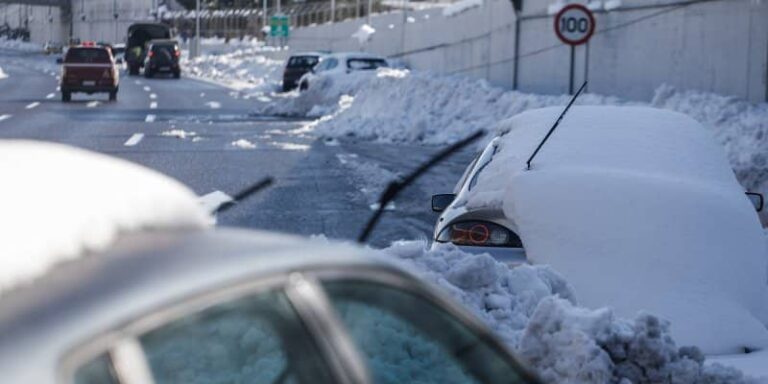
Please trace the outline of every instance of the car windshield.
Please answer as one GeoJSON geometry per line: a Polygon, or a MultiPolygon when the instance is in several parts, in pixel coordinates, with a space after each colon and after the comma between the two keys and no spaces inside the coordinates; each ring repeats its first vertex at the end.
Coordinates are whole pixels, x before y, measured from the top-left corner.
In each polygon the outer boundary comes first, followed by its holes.
{"type": "Polygon", "coordinates": [[[66,63],[110,63],[110,58],[106,49],[94,48],[73,48],[68,51],[66,58],[66,63]]]}
{"type": "Polygon", "coordinates": [[[346,60],[348,69],[355,70],[374,70],[383,67],[389,67],[386,61],[382,59],[356,58],[346,60]]]}
{"type": "Polygon", "coordinates": [[[294,56],[289,59],[287,66],[289,68],[312,68],[317,64],[319,60],[318,56],[294,56]]]}

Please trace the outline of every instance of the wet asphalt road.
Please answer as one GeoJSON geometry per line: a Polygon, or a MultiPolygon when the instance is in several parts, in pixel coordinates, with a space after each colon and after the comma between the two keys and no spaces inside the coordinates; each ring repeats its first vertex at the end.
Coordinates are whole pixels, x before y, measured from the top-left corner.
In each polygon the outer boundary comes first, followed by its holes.
{"type": "MultiPolygon", "coordinates": [[[[276,183],[270,188],[218,216],[219,225],[265,229],[304,235],[322,235],[338,239],[354,239],[372,212],[370,205],[392,176],[405,173],[427,159],[440,148],[345,141],[331,142],[315,137],[303,128],[307,121],[251,115],[251,102],[225,87],[189,78],[183,79],[130,77],[123,73],[117,102],[109,103],[106,94],[75,94],[71,103],[63,104],[57,88],[58,68],[50,57],[0,51],[0,66],[10,77],[0,80],[0,139],[30,139],[58,142],[104,153],[142,164],[179,180],[201,195],[218,190],[232,195],[267,175],[275,177],[276,183]],[[252,143],[256,148],[242,148],[232,144],[242,138],[252,143]],[[184,138],[178,137],[182,130],[188,135],[184,138]],[[178,135],[168,136],[175,129],[178,135]]],[[[370,242],[376,246],[384,246],[395,240],[429,238],[436,215],[429,210],[430,194],[449,192],[470,159],[471,151],[465,151],[435,169],[406,191],[397,199],[393,210],[386,213],[370,242]]]]}

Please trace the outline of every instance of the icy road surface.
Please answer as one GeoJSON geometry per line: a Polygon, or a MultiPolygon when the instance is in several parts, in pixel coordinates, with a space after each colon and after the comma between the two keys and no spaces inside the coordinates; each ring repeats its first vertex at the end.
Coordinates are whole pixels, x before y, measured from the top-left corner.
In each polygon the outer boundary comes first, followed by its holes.
{"type": "MultiPolygon", "coordinates": [[[[219,224],[259,228],[306,235],[324,234],[331,238],[354,239],[372,212],[371,206],[390,179],[415,167],[440,147],[432,147],[346,142],[325,142],[302,133],[303,121],[250,115],[254,101],[240,98],[230,90],[210,83],[184,78],[180,79],[132,77],[123,74],[117,103],[108,103],[106,94],[74,94],[72,103],[64,104],[57,90],[58,67],[52,57],[4,52],[0,52],[0,66],[9,76],[0,83],[0,138],[36,139],[68,144],[113,155],[148,166],[180,180],[200,195],[218,191],[232,195],[268,174],[277,179],[274,186],[217,217],[219,224]]],[[[395,211],[386,215],[371,240],[374,245],[383,246],[402,238],[416,239],[430,237],[435,217],[429,209],[430,194],[451,191],[456,178],[470,160],[471,152],[457,155],[405,191],[392,207],[395,211]]]]}

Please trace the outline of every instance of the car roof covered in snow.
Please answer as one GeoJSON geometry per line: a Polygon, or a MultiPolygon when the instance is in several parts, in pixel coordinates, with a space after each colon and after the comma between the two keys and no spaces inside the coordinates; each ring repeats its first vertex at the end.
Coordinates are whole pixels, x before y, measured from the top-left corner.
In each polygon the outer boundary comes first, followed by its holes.
{"type": "Polygon", "coordinates": [[[348,59],[369,59],[382,60],[386,60],[386,58],[380,55],[364,52],[356,52],[337,52],[326,55],[326,57],[334,57],[341,60],[348,59]]]}
{"type": "Polygon", "coordinates": [[[328,267],[389,266],[378,258],[363,257],[364,251],[356,247],[333,244],[323,240],[309,240],[286,235],[230,229],[220,230],[152,231],[122,236],[110,249],[60,264],[35,283],[19,287],[0,299],[0,369],[10,382],[51,383],[60,358],[73,348],[90,341],[95,337],[160,308],[200,293],[240,283],[297,271],[328,267]]]}
{"type": "Polygon", "coordinates": [[[709,353],[733,353],[747,348],[768,348],[768,333],[761,321],[765,319],[767,261],[765,239],[758,217],[728,163],[723,150],[697,121],[679,113],[643,107],[606,107],[578,106],[573,107],[533,161],[531,170],[526,170],[526,161],[562,111],[562,107],[528,111],[499,124],[502,133],[493,159],[478,177],[477,187],[467,195],[467,207],[498,207],[516,225],[529,258],[533,263],[551,265],[573,283],[580,303],[594,307],[610,306],[626,318],[645,310],[672,321],[673,336],[684,344],[696,344],[709,353]]]}

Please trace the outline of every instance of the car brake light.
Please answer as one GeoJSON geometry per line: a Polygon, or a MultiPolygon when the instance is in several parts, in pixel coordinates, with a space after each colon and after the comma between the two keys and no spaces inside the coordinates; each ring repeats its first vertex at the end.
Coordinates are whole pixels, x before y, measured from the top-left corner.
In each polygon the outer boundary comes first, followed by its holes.
{"type": "Polygon", "coordinates": [[[180,57],[181,56],[181,52],[178,50],[175,51],[175,56],[178,57],[180,57]]]}
{"type": "Polygon", "coordinates": [[[152,51],[151,50],[148,54],[148,58],[149,56],[150,58],[154,56],[154,52],[152,51]]]}

